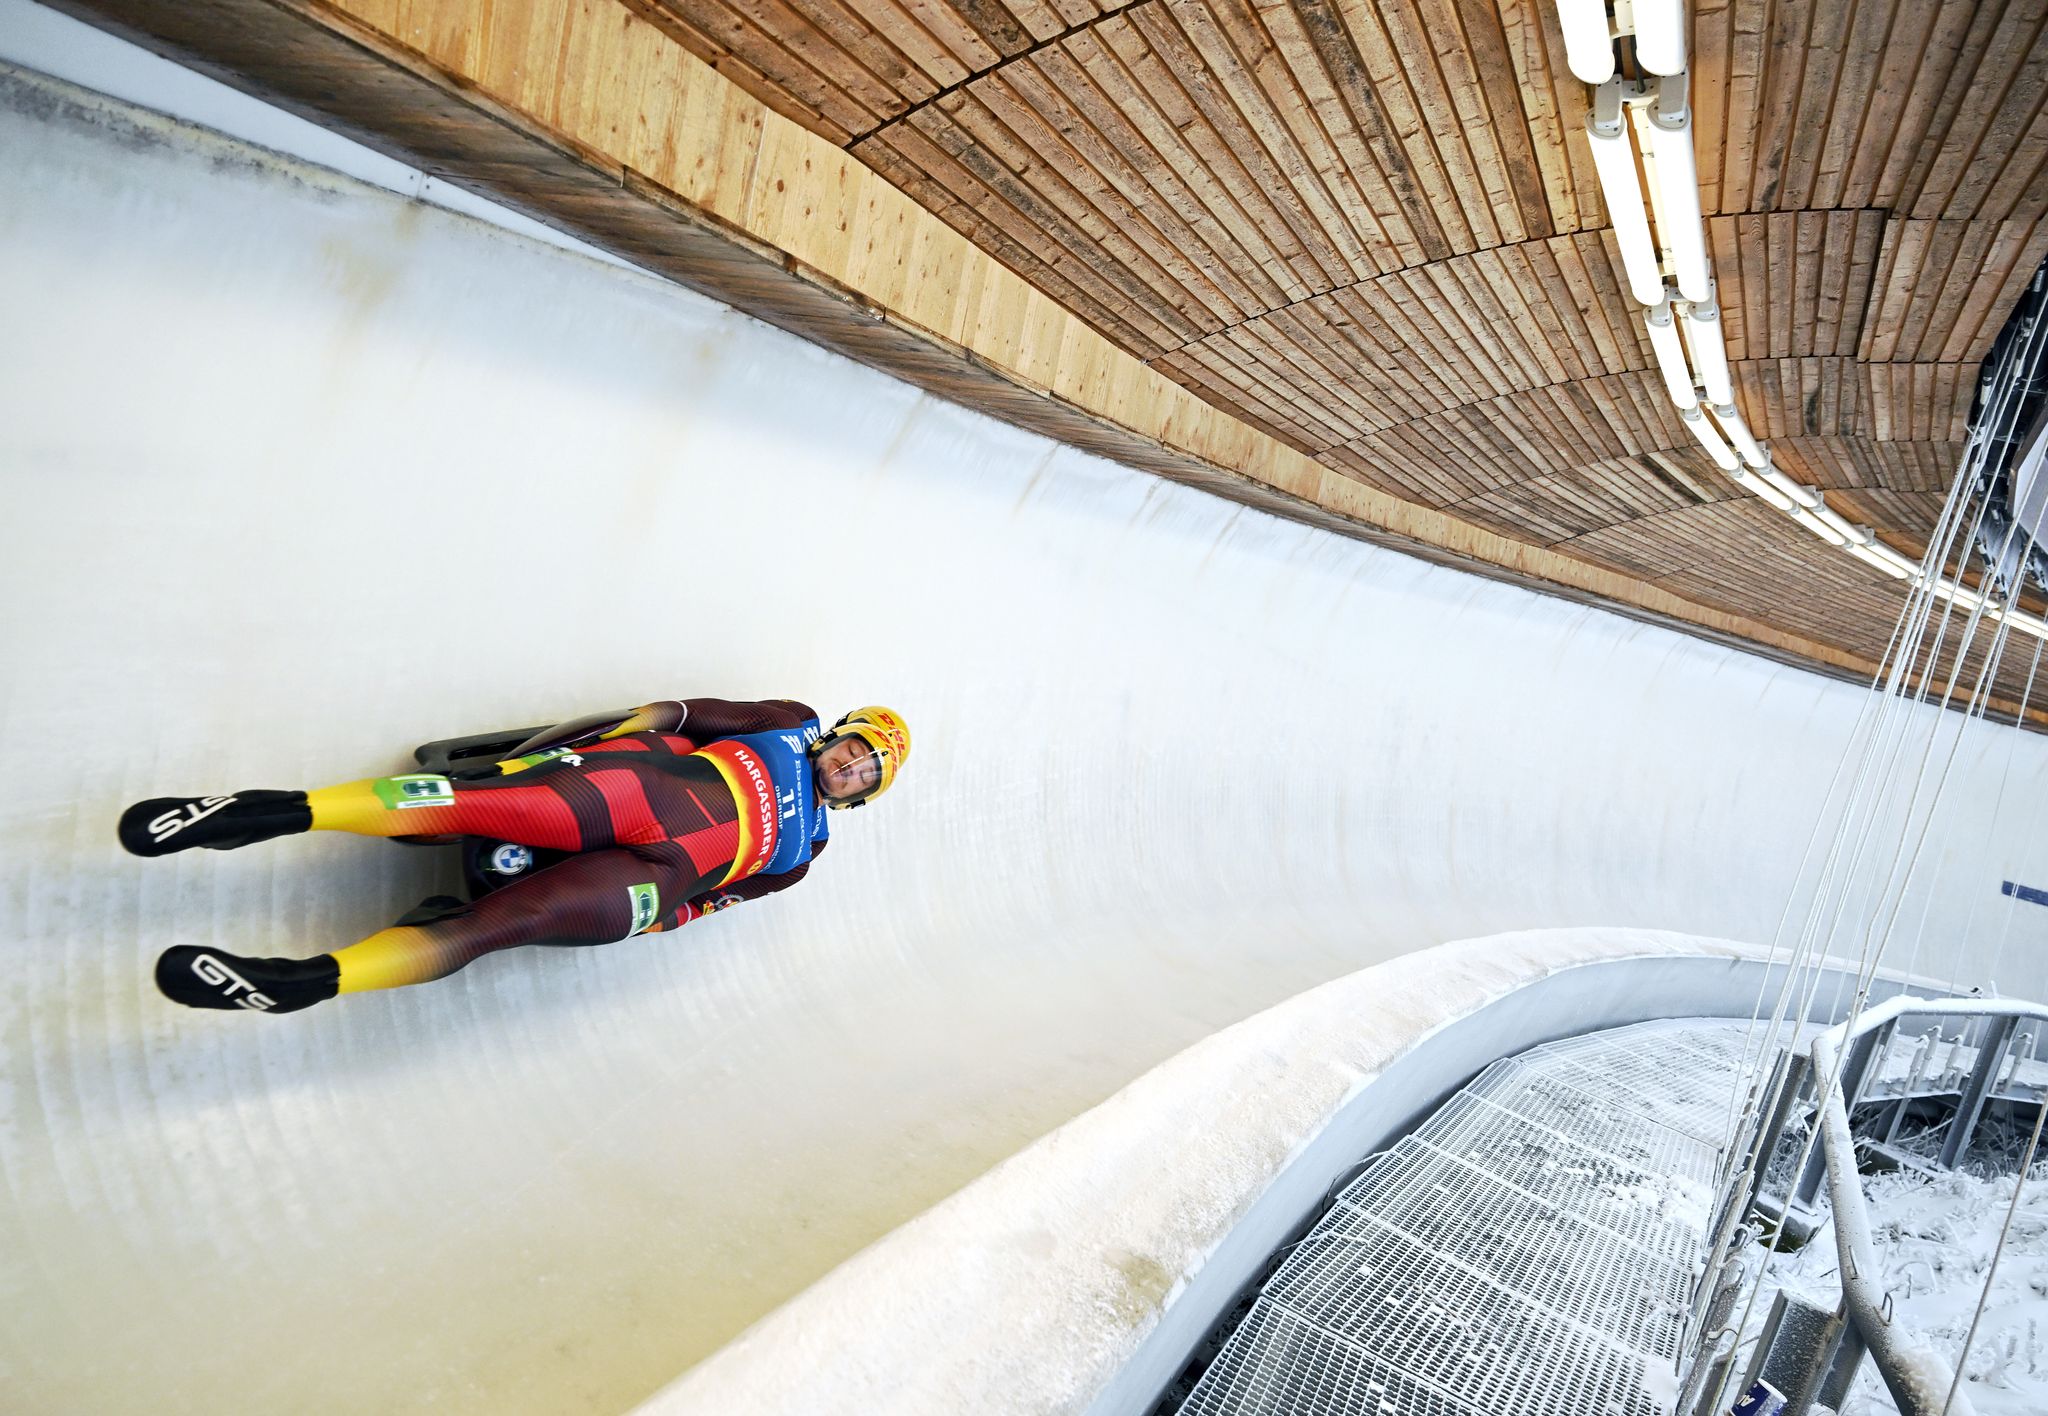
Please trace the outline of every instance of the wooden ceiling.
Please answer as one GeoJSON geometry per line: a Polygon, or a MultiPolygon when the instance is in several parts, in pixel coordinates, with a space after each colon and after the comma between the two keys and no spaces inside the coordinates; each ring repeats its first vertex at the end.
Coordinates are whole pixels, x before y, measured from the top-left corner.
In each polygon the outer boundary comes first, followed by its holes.
{"type": "MultiPolygon", "coordinates": [[[[119,33],[945,397],[1143,468],[1272,511],[1839,672],[1867,673],[1885,651],[1903,590],[1726,482],[1675,419],[1623,283],[1579,126],[1588,95],[1568,71],[1547,0],[672,0],[50,0],[119,33]]],[[[2048,0],[1724,0],[1693,6],[1695,145],[1739,402],[1788,472],[1827,488],[1835,507],[1917,555],[1953,477],[1977,365],[2048,242],[2048,0]]],[[[2025,650],[1999,682],[2007,707],[2018,700],[2025,650]]]]}
{"type": "MultiPolygon", "coordinates": [[[[1331,468],[1407,499],[1875,658],[1891,633],[1900,591],[1732,486],[1693,444],[1668,401],[1621,274],[1579,127],[1587,90],[1567,72],[1551,0],[1058,0],[633,0],[634,8],[760,100],[847,150],[1144,363],[1331,468]]],[[[1829,489],[1838,508],[1917,556],[1957,466],[1976,370],[2023,283],[2048,251],[2048,4],[1907,0],[1731,0],[1694,6],[1694,95],[1703,202],[1740,406],[1790,474],[1829,489]]]]}

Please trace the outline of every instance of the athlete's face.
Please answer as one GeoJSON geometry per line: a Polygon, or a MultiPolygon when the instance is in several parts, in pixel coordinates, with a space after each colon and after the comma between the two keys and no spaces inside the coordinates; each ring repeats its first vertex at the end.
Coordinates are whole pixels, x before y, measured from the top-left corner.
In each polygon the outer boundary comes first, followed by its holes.
{"type": "Polygon", "coordinates": [[[850,800],[875,787],[880,779],[880,763],[869,744],[858,736],[847,736],[833,740],[816,758],[816,777],[820,791],[830,800],[850,800]]]}

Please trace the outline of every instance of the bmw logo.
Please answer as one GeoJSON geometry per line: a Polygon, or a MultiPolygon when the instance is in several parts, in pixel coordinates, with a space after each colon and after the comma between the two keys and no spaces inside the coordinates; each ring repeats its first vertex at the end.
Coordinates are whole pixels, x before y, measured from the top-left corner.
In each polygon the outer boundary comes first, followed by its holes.
{"type": "Polygon", "coordinates": [[[533,862],[533,851],[525,845],[513,843],[500,843],[490,850],[485,859],[485,868],[494,873],[509,876],[525,872],[533,862]]]}

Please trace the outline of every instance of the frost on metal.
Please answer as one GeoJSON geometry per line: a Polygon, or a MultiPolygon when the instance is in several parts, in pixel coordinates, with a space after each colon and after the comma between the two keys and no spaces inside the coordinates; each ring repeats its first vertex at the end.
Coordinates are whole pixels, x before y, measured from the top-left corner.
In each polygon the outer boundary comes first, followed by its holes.
{"type": "Polygon", "coordinates": [[[1655,1416],[1670,1409],[1686,1304],[1706,1238],[1716,1158],[1742,1062],[1745,1025],[1739,1021],[1654,1022],[1556,1043],[1496,1063],[1343,1190],[1311,1232],[1283,1258],[1180,1410],[1186,1416],[1280,1411],[1378,1416],[1655,1416]]]}

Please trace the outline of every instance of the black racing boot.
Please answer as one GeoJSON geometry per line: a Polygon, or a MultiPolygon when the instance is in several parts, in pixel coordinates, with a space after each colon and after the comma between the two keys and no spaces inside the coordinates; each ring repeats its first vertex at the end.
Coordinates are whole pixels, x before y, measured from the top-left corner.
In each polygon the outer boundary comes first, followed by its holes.
{"type": "Polygon", "coordinates": [[[130,853],[151,858],[198,846],[224,850],[309,830],[312,818],[304,791],[249,790],[226,796],[190,799],[162,798],[138,802],[123,813],[118,828],[120,842],[130,853]]]}
{"type": "Polygon", "coordinates": [[[155,978],[160,991],[174,1001],[192,1007],[227,1010],[240,1009],[278,1013],[297,1011],[337,995],[340,968],[332,954],[309,959],[245,958],[218,950],[175,945],[159,956],[155,978]]]}

